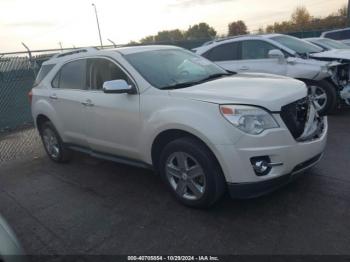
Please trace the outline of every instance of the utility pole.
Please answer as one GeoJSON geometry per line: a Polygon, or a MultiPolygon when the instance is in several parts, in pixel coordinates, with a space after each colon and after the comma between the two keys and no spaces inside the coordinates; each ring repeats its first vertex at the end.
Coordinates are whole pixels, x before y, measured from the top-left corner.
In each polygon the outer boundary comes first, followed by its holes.
{"type": "Polygon", "coordinates": [[[347,26],[350,26],[350,0],[348,0],[348,4],[347,15],[347,26]]]}
{"type": "Polygon", "coordinates": [[[97,11],[96,5],[93,3],[92,4],[93,8],[94,6],[95,13],[97,24],[99,35],[100,43],[102,49],[103,46],[101,34],[99,22],[97,11]]]}

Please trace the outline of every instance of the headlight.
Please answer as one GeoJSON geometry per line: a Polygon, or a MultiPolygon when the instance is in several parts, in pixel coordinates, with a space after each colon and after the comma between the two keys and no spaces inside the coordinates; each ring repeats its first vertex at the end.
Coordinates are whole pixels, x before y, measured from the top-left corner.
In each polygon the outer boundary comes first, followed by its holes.
{"type": "Polygon", "coordinates": [[[270,113],[260,108],[251,106],[235,105],[220,105],[220,110],[223,116],[231,123],[236,127],[248,134],[257,135],[261,133],[265,130],[280,127],[276,121],[270,113]]]}

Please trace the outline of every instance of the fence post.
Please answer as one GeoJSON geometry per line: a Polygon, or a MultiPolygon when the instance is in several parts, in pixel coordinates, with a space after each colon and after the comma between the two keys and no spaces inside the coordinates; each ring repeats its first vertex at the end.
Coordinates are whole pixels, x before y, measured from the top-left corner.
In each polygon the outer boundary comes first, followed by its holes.
{"type": "Polygon", "coordinates": [[[29,58],[30,67],[33,72],[35,77],[36,77],[37,74],[36,73],[37,66],[36,63],[37,62],[32,59],[32,54],[30,50],[27,45],[22,42],[22,45],[26,48],[28,52],[29,58]]]}

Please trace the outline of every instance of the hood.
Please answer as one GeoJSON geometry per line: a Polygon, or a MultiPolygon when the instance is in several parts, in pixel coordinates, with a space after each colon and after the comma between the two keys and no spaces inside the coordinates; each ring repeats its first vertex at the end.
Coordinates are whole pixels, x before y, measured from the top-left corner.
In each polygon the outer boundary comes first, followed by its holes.
{"type": "Polygon", "coordinates": [[[323,59],[327,59],[342,60],[350,60],[350,50],[340,49],[333,49],[333,50],[312,54],[309,56],[311,57],[323,59]]]}
{"type": "Polygon", "coordinates": [[[280,111],[282,106],[288,104],[305,97],[307,94],[307,88],[303,82],[289,78],[281,76],[265,74],[257,74],[244,73],[222,78],[216,80],[207,82],[187,88],[180,89],[169,91],[170,95],[174,96],[220,104],[243,104],[260,106],[272,111],[280,111]]]}

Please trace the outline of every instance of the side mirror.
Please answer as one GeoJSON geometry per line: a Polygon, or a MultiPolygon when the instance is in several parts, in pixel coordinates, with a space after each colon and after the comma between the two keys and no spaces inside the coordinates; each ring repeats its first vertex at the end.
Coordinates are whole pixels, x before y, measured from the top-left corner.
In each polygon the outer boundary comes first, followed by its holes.
{"type": "Polygon", "coordinates": [[[106,93],[126,93],[130,94],[134,93],[134,88],[125,81],[125,80],[120,79],[118,80],[107,81],[103,83],[103,92],[106,93]]]}
{"type": "Polygon", "coordinates": [[[273,49],[268,52],[268,57],[271,59],[276,59],[281,63],[285,61],[285,56],[281,50],[277,49],[273,49]]]}

